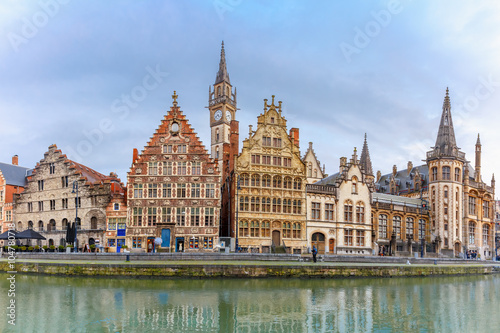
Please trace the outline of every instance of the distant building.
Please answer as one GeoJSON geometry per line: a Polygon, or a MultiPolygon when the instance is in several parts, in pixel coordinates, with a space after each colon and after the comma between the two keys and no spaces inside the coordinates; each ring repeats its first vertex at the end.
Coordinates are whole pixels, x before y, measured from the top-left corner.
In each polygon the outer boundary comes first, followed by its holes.
{"type": "Polygon", "coordinates": [[[0,163],[0,232],[4,232],[10,229],[15,229],[14,223],[15,221],[15,217],[13,207],[13,203],[14,195],[23,192],[27,177],[31,174],[31,169],[18,166],[18,157],[16,154],[12,159],[12,164],[0,163]]]}
{"type": "Polygon", "coordinates": [[[104,232],[106,228],[106,209],[113,193],[123,192],[123,185],[114,173],[106,176],[92,169],[68,159],[55,145],[51,145],[41,161],[34,168],[32,174],[28,177],[24,192],[16,195],[14,204],[16,228],[19,232],[26,229],[33,229],[43,235],[48,240],[38,241],[38,245],[58,246],[66,244],[66,232],[68,224],[77,221],[77,236],[80,249],[84,244],[93,245],[98,239],[100,244],[104,244],[104,232]]]}
{"type": "Polygon", "coordinates": [[[173,251],[177,252],[211,250],[219,241],[220,188],[221,183],[218,165],[210,156],[177,104],[177,96],[174,91],[173,105],[163,118],[159,126],[141,153],[134,149],[133,162],[128,175],[127,195],[128,225],[126,232],[126,245],[133,251],[173,251]],[[155,245],[155,238],[161,239],[160,244],[155,245]]]}

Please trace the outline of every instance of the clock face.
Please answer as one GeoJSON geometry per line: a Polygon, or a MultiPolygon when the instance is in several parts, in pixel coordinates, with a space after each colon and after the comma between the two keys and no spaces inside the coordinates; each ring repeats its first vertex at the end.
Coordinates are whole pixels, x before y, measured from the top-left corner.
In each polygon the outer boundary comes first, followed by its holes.
{"type": "Polygon", "coordinates": [[[217,122],[218,121],[220,120],[222,116],[222,112],[221,110],[217,110],[214,114],[214,118],[217,122]]]}
{"type": "Polygon", "coordinates": [[[226,117],[227,121],[231,121],[232,117],[231,113],[229,112],[231,111],[226,111],[226,117]]]}

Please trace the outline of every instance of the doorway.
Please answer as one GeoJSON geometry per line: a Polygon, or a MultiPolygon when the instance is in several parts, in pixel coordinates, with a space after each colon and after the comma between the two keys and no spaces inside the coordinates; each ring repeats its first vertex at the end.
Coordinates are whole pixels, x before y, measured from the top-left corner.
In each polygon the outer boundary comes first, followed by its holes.
{"type": "Polygon", "coordinates": [[[176,240],[176,252],[184,252],[185,247],[184,246],[184,237],[177,237],[176,240]]]}
{"type": "Polygon", "coordinates": [[[272,241],[274,246],[280,246],[281,242],[280,241],[280,231],[278,230],[273,230],[272,235],[272,241]]]}
{"type": "Polygon", "coordinates": [[[324,234],[320,233],[314,233],[312,236],[312,246],[315,246],[318,252],[318,254],[324,254],[325,252],[325,238],[324,234]]]}
{"type": "Polygon", "coordinates": [[[162,241],[161,247],[164,247],[169,248],[170,246],[170,236],[171,232],[170,229],[162,229],[161,233],[161,237],[162,241]]]}
{"type": "Polygon", "coordinates": [[[152,237],[148,237],[147,242],[147,252],[150,253],[154,252],[154,238],[152,237]]]}
{"type": "Polygon", "coordinates": [[[329,242],[329,252],[330,254],[334,254],[335,250],[335,239],[330,239],[329,242]]]}
{"type": "Polygon", "coordinates": [[[455,254],[454,252],[455,257],[459,257],[460,253],[460,243],[456,242],[458,243],[455,243],[454,248],[454,250],[455,254]]]}

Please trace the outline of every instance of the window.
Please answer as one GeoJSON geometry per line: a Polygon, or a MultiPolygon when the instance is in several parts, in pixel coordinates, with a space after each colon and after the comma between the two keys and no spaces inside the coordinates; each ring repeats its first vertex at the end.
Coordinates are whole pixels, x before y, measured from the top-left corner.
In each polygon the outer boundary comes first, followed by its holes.
{"type": "Polygon", "coordinates": [[[301,183],[302,183],[301,179],[297,178],[295,178],[294,181],[294,189],[297,190],[301,190],[301,183]]]}
{"type": "Polygon", "coordinates": [[[44,189],[44,180],[39,180],[38,183],[38,190],[41,191],[44,189]]]}
{"type": "Polygon", "coordinates": [[[283,238],[291,238],[291,223],[287,222],[285,222],[282,224],[282,228],[283,238]]]}
{"type": "Polygon", "coordinates": [[[488,201],[484,201],[483,204],[483,217],[485,218],[489,218],[489,203],[488,201]]]}
{"type": "Polygon", "coordinates": [[[61,183],[63,188],[65,188],[69,186],[69,183],[68,176],[65,176],[61,177],[61,183]]]}
{"type": "Polygon", "coordinates": [[[220,138],[220,132],[218,127],[216,130],[216,142],[219,142],[220,138]]]}
{"type": "Polygon", "coordinates": [[[134,184],[134,198],[142,198],[143,190],[143,184],[134,184]]]}
{"type": "Polygon", "coordinates": [[[142,246],[142,237],[132,237],[132,247],[135,248],[141,248],[142,246]]]}
{"type": "Polygon", "coordinates": [[[261,223],[261,237],[270,237],[270,223],[269,221],[265,221],[261,223]]]}
{"type": "Polygon", "coordinates": [[[157,208],[155,207],[148,207],[148,226],[156,226],[157,222],[157,208]]]}
{"type": "Polygon", "coordinates": [[[172,173],[173,167],[172,169],[173,163],[171,162],[164,162],[163,165],[163,175],[170,175],[174,174],[172,173]]]}
{"type": "Polygon", "coordinates": [[[116,239],[110,239],[112,238],[108,239],[108,245],[106,246],[111,247],[115,247],[116,245],[116,239]]]}
{"type": "Polygon", "coordinates": [[[134,207],[133,210],[133,225],[136,226],[142,226],[142,208],[138,207],[134,207]]]}
{"type": "Polygon", "coordinates": [[[473,222],[469,222],[469,244],[473,245],[474,243],[475,245],[475,223],[473,222]]]}
{"type": "Polygon", "coordinates": [[[387,237],[387,215],[383,214],[382,213],[379,217],[379,238],[382,239],[386,239],[387,237]]]}
{"type": "Polygon", "coordinates": [[[393,219],[393,230],[396,235],[397,240],[398,239],[401,239],[401,217],[399,216],[394,216],[393,219]]]}
{"type": "Polygon", "coordinates": [[[3,207],[0,207],[0,220],[4,219],[3,218],[3,207]]]}
{"type": "Polygon", "coordinates": [[[292,200],[290,199],[285,199],[287,198],[283,199],[283,213],[291,214],[292,212],[292,200]]]}
{"type": "Polygon", "coordinates": [[[271,146],[271,139],[272,138],[263,136],[262,139],[262,145],[265,146],[271,146]]]}
{"type": "Polygon", "coordinates": [[[201,175],[201,162],[192,162],[192,175],[201,175]]]}
{"type": "Polygon", "coordinates": [[[471,196],[469,198],[469,214],[474,215],[476,215],[476,198],[471,196]]]}
{"type": "Polygon", "coordinates": [[[260,198],[256,197],[251,197],[250,206],[250,210],[253,212],[259,212],[260,210],[260,198]]]}
{"type": "Polygon", "coordinates": [[[207,249],[212,249],[213,247],[213,237],[204,237],[204,248],[207,249]]]}
{"type": "Polygon", "coordinates": [[[292,189],[292,178],[290,177],[285,177],[283,183],[283,188],[288,189],[292,189]]]}
{"type": "Polygon", "coordinates": [[[148,184],[148,198],[157,198],[158,188],[158,184],[148,184]]]}
{"type": "Polygon", "coordinates": [[[210,207],[211,208],[207,207],[205,209],[205,226],[214,226],[214,208],[210,207]]]}
{"type": "Polygon", "coordinates": [[[38,201],[38,211],[43,211],[43,201],[38,201]]]}
{"type": "Polygon", "coordinates": [[[262,164],[269,165],[271,165],[271,156],[262,156],[262,164]]]}
{"type": "Polygon", "coordinates": [[[281,166],[281,157],[278,157],[274,156],[273,159],[273,165],[276,166],[281,166]]]}
{"type": "Polygon", "coordinates": [[[164,145],[163,148],[163,153],[169,153],[169,154],[173,153],[173,146],[171,145],[164,145]]]}
{"type": "Polygon", "coordinates": [[[483,235],[483,246],[487,246],[489,243],[490,238],[489,237],[490,232],[489,231],[490,229],[488,224],[483,224],[482,237],[483,235]]]}
{"type": "Polygon", "coordinates": [[[247,174],[242,174],[239,179],[239,185],[242,186],[248,187],[249,185],[249,175],[247,174]]]}
{"type": "Polygon", "coordinates": [[[345,229],[344,232],[344,245],[347,246],[353,246],[353,230],[351,229],[345,229]]]}
{"type": "Polygon", "coordinates": [[[244,196],[241,196],[240,199],[240,208],[239,206],[240,211],[248,211],[249,209],[249,198],[244,196]]]}
{"type": "Polygon", "coordinates": [[[364,246],[365,244],[365,238],[364,231],[358,230],[356,233],[356,246],[364,246]]]}
{"type": "Polygon", "coordinates": [[[92,217],[91,220],[91,225],[90,229],[94,229],[93,230],[97,229],[97,219],[96,217],[92,217]]]}
{"type": "Polygon", "coordinates": [[[460,182],[460,168],[455,168],[455,181],[460,182]]]}
{"type": "Polygon", "coordinates": [[[148,162],[148,175],[157,175],[158,173],[158,162],[148,162]]]}
{"type": "Polygon", "coordinates": [[[254,187],[260,187],[260,176],[255,174],[253,176],[252,174],[251,181],[251,186],[254,187]]]}
{"type": "Polygon", "coordinates": [[[180,207],[175,210],[177,210],[176,215],[176,225],[179,226],[185,226],[185,209],[184,207],[180,207]]]}
{"type": "Polygon", "coordinates": [[[364,223],[365,221],[365,212],[364,205],[362,202],[358,202],[356,205],[356,222],[360,223],[364,223]]]}
{"type": "Polygon", "coordinates": [[[161,219],[162,223],[171,223],[172,221],[171,217],[172,213],[172,208],[168,207],[162,207],[161,215],[161,219]]]}
{"type": "Polygon", "coordinates": [[[49,201],[50,203],[50,210],[55,210],[55,200],[51,200],[49,201]]]}
{"type": "Polygon", "coordinates": [[[248,237],[249,233],[248,221],[240,221],[239,226],[239,235],[242,237],[248,237]]]}
{"type": "Polygon", "coordinates": [[[430,180],[435,181],[437,180],[437,168],[435,167],[434,166],[431,170],[432,175],[432,179],[430,180]]]}
{"type": "Polygon", "coordinates": [[[262,212],[270,212],[271,210],[271,202],[270,198],[262,198],[262,212]]]}
{"type": "Polygon", "coordinates": [[[177,198],[185,198],[186,196],[186,184],[177,184],[177,198]]]}
{"type": "Polygon", "coordinates": [[[191,208],[191,226],[200,226],[200,208],[198,207],[195,207],[191,208]]]}
{"type": "Polygon", "coordinates": [[[274,124],[275,122],[275,118],[273,117],[271,117],[271,124],[274,124]]]}
{"type": "Polygon", "coordinates": [[[293,226],[292,234],[292,238],[300,239],[301,237],[301,224],[299,223],[294,223],[293,226]]]}
{"type": "Polygon", "coordinates": [[[426,221],[423,219],[419,219],[419,226],[418,235],[419,239],[421,239],[425,237],[425,235],[426,221]]]}
{"type": "Polygon", "coordinates": [[[215,196],[215,184],[206,184],[205,187],[205,192],[206,190],[205,197],[206,198],[214,198],[215,196]]]}
{"type": "Polygon", "coordinates": [[[353,209],[352,202],[348,200],[347,200],[344,205],[344,221],[347,222],[352,222],[353,220],[353,209]]]}
{"type": "Polygon", "coordinates": [[[187,162],[177,162],[177,175],[186,175],[187,166],[187,162]]]}
{"type": "Polygon", "coordinates": [[[273,179],[273,188],[281,188],[282,186],[281,187],[282,180],[281,176],[274,176],[273,179]]]}
{"type": "Polygon", "coordinates": [[[320,220],[320,208],[321,204],[319,203],[313,202],[312,205],[311,214],[311,218],[314,220],[320,220]]]}
{"type": "Polygon", "coordinates": [[[260,164],[260,155],[251,155],[251,163],[254,164],[260,164]]]}
{"type": "Polygon", "coordinates": [[[201,194],[201,184],[197,183],[193,183],[192,185],[191,183],[191,198],[200,198],[201,194]]]}
{"type": "Polygon", "coordinates": [[[108,230],[116,230],[116,218],[109,218],[108,223],[108,230]]]}
{"type": "Polygon", "coordinates": [[[3,191],[0,191],[0,202],[3,202],[3,191]]]}
{"type": "Polygon", "coordinates": [[[217,146],[216,149],[216,154],[215,158],[218,159],[219,159],[219,146],[217,146]]]}
{"type": "Polygon", "coordinates": [[[119,203],[114,203],[113,207],[114,206],[113,210],[114,209],[116,211],[117,211],[121,208],[120,207],[119,203]]]}
{"type": "Polygon", "coordinates": [[[179,145],[177,147],[177,153],[187,153],[187,145],[183,144],[179,145]]]}
{"type": "Polygon", "coordinates": [[[273,213],[281,213],[281,200],[279,197],[278,199],[274,198],[273,199],[273,213]]]}
{"type": "Polygon", "coordinates": [[[443,180],[450,180],[450,167],[448,166],[444,166],[442,169],[443,176],[443,180]]]}
{"type": "Polygon", "coordinates": [[[290,167],[292,166],[291,162],[291,158],[288,158],[284,157],[283,160],[283,166],[286,167],[290,167]]]}
{"type": "Polygon", "coordinates": [[[271,177],[268,175],[264,175],[262,178],[262,186],[265,187],[271,187],[271,177]]]}
{"type": "Polygon", "coordinates": [[[43,231],[44,229],[43,221],[39,221],[38,226],[39,224],[39,231],[43,231]]]}
{"type": "Polygon", "coordinates": [[[123,247],[125,244],[125,239],[117,239],[117,247],[123,247]]]}
{"type": "Polygon", "coordinates": [[[280,138],[273,138],[273,147],[277,148],[281,148],[282,144],[282,139],[280,138]]]}
{"type": "Polygon", "coordinates": [[[356,194],[358,193],[357,184],[357,179],[358,178],[354,177],[352,179],[352,194],[356,194]]]}
{"type": "Polygon", "coordinates": [[[50,174],[54,174],[55,172],[55,164],[53,163],[49,163],[49,172],[50,174]]]}
{"type": "Polygon", "coordinates": [[[293,208],[293,213],[296,214],[301,214],[301,200],[294,200],[293,203],[294,203],[293,208]]]}
{"type": "MultiPolygon", "coordinates": [[[[28,212],[33,212],[33,203],[29,202],[30,203],[27,203],[28,208],[28,212]]],[[[64,198],[63,201],[65,200],[64,198]]]]}
{"type": "Polygon", "coordinates": [[[259,229],[259,222],[257,221],[251,221],[250,224],[250,237],[258,237],[260,236],[259,229]]]}
{"type": "MultiPolygon", "coordinates": [[[[12,212],[11,210],[7,210],[5,213],[5,217],[6,221],[12,221],[12,212]]],[[[1,215],[1,211],[0,213],[1,215]]]]}
{"type": "Polygon", "coordinates": [[[410,217],[409,216],[406,220],[406,234],[412,238],[413,238],[414,232],[414,219],[410,217]]]}
{"type": "Polygon", "coordinates": [[[334,220],[334,205],[332,204],[326,203],[325,206],[325,220],[332,221],[334,220]]]}

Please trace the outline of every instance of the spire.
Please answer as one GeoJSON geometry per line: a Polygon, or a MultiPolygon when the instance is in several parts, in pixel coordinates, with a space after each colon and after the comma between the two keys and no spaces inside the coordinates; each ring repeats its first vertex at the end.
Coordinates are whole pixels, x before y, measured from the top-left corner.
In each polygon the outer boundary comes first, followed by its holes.
{"type": "Polygon", "coordinates": [[[367,175],[369,175],[373,176],[373,171],[367,141],[367,136],[365,132],[364,142],[361,154],[360,161],[360,165],[367,175]]]}
{"type": "Polygon", "coordinates": [[[221,52],[220,57],[219,70],[217,74],[216,79],[214,84],[216,84],[220,83],[224,81],[230,84],[230,81],[226,66],[224,43],[222,40],[221,52]]]}
{"type": "Polygon", "coordinates": [[[477,143],[476,141],[476,146],[481,146],[480,138],[480,134],[478,132],[477,143]]]}
{"type": "Polygon", "coordinates": [[[458,150],[456,143],[453,125],[451,114],[451,108],[448,87],[446,90],[446,95],[443,104],[443,108],[441,120],[436,141],[435,147],[440,153],[440,155],[454,156],[454,150],[458,150]]]}

